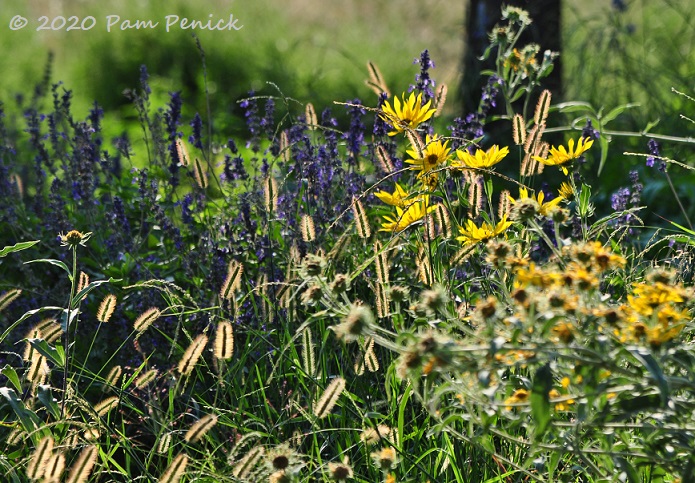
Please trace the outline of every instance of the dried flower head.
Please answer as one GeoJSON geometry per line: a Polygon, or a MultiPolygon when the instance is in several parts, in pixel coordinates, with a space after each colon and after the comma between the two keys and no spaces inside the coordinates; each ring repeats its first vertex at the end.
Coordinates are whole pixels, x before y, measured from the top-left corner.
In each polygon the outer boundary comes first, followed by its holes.
{"type": "Polygon", "coordinates": [[[394,469],[398,461],[397,454],[395,448],[391,446],[386,446],[388,447],[384,447],[379,451],[371,453],[371,456],[375,463],[381,470],[386,472],[394,469]]]}
{"type": "Polygon", "coordinates": [[[364,305],[353,305],[350,311],[343,322],[333,328],[338,338],[350,342],[357,340],[361,336],[366,334],[375,323],[374,315],[370,309],[364,305]]]}
{"type": "Polygon", "coordinates": [[[93,234],[90,232],[84,233],[84,234],[76,230],[71,230],[65,235],[59,233],[59,237],[61,242],[61,246],[67,246],[65,247],[75,248],[79,245],[84,246],[91,236],[93,234]]]}
{"type": "Polygon", "coordinates": [[[353,478],[353,472],[352,468],[348,465],[343,463],[328,463],[328,469],[329,477],[334,481],[344,481],[350,478],[353,478]]]}

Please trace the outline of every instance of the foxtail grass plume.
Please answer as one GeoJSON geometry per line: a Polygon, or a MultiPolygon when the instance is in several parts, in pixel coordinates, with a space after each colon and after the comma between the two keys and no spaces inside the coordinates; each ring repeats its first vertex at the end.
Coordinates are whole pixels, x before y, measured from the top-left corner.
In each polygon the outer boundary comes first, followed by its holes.
{"type": "Polygon", "coordinates": [[[512,120],[512,135],[514,143],[519,146],[525,145],[527,132],[526,131],[526,125],[523,116],[520,114],[515,114],[512,120]]]}
{"type": "Polygon", "coordinates": [[[551,100],[551,92],[546,89],[541,94],[538,101],[535,111],[534,117],[534,121],[537,126],[545,126],[550,106],[551,100]]]}
{"type": "Polygon", "coordinates": [[[43,473],[43,478],[42,483],[60,483],[62,475],[65,469],[66,463],[65,455],[61,452],[57,452],[52,454],[46,463],[45,469],[43,473]]]}
{"type": "Polygon", "coordinates": [[[109,372],[105,379],[105,383],[102,389],[104,392],[112,388],[117,387],[120,378],[122,374],[122,369],[120,365],[115,365],[109,372]]]}
{"type": "Polygon", "coordinates": [[[62,336],[63,333],[62,328],[59,323],[55,319],[51,318],[47,318],[40,321],[35,327],[36,330],[40,331],[41,336],[44,340],[50,344],[52,343],[62,336]]]}
{"type": "Polygon", "coordinates": [[[92,445],[84,448],[80,453],[77,460],[72,467],[66,483],[87,483],[94,466],[96,462],[99,451],[98,446],[92,445]]]}
{"type": "Polygon", "coordinates": [[[242,458],[239,461],[234,467],[232,471],[232,475],[237,478],[245,480],[252,470],[258,463],[265,453],[265,448],[259,445],[254,447],[242,458]]]}
{"type": "Polygon", "coordinates": [[[15,185],[17,192],[18,195],[20,199],[23,198],[24,192],[24,188],[23,184],[22,179],[17,173],[13,173],[9,176],[10,182],[10,183],[15,185]]]}
{"type": "Polygon", "coordinates": [[[196,443],[211,429],[217,424],[218,420],[217,415],[211,414],[202,417],[191,426],[184,436],[185,441],[191,443],[196,443]]]}
{"type": "Polygon", "coordinates": [[[280,135],[280,140],[279,144],[280,154],[282,158],[285,163],[289,162],[291,154],[289,139],[286,131],[282,131],[280,135]]]}
{"type": "Polygon", "coordinates": [[[269,174],[265,179],[264,188],[264,193],[265,209],[267,213],[275,213],[277,210],[278,192],[278,188],[276,180],[269,174]]]}
{"type": "Polygon", "coordinates": [[[175,144],[176,142],[176,151],[179,161],[179,165],[186,167],[190,166],[190,157],[186,146],[184,142],[179,138],[177,138],[175,144]]]}
{"type": "Polygon", "coordinates": [[[112,294],[107,294],[102,301],[97,312],[96,318],[99,322],[106,323],[109,321],[115,310],[116,306],[117,300],[116,296],[112,294]]]}
{"type": "Polygon", "coordinates": [[[105,416],[109,412],[117,406],[119,402],[119,397],[113,396],[103,400],[94,406],[94,411],[101,417],[105,416]]]}
{"type": "Polygon", "coordinates": [[[376,158],[382,171],[387,174],[393,173],[395,170],[392,159],[388,153],[387,149],[382,145],[378,145],[376,149],[376,158]]]}
{"type": "Polygon", "coordinates": [[[421,245],[415,258],[415,263],[417,268],[418,278],[423,283],[427,286],[431,286],[434,282],[434,278],[433,269],[428,252],[423,248],[425,247],[421,245]]]}
{"type": "Polygon", "coordinates": [[[301,335],[302,341],[302,368],[306,374],[313,377],[316,373],[316,365],[315,346],[310,328],[307,327],[303,330],[301,335]]]}
{"type": "Polygon", "coordinates": [[[312,103],[307,103],[305,109],[305,121],[309,130],[315,130],[318,125],[317,115],[314,107],[312,103]]]}
{"type": "Polygon", "coordinates": [[[365,352],[364,354],[365,364],[368,370],[373,373],[378,371],[380,366],[376,355],[374,351],[374,339],[370,337],[365,344],[365,352]]]}
{"type": "Polygon", "coordinates": [[[177,367],[179,373],[184,376],[190,375],[201,356],[209,338],[205,334],[201,334],[194,339],[184,353],[177,367]]]}
{"type": "Polygon", "coordinates": [[[436,209],[433,211],[434,215],[434,219],[438,227],[439,232],[444,238],[448,239],[452,237],[452,228],[448,209],[441,202],[435,205],[436,209]]]}
{"type": "Polygon", "coordinates": [[[383,249],[383,246],[380,241],[377,240],[374,245],[375,257],[375,262],[377,279],[380,284],[388,284],[390,280],[390,271],[389,273],[390,266],[388,262],[388,258],[386,253],[383,249]]]}
{"type": "Polygon", "coordinates": [[[365,80],[365,84],[373,90],[377,96],[381,96],[382,93],[386,93],[390,98],[390,93],[388,88],[384,80],[383,76],[381,72],[375,63],[368,61],[367,64],[367,68],[369,75],[369,79],[365,80]]]}
{"type": "Polygon", "coordinates": [[[318,419],[322,419],[329,415],[336,404],[346,385],[346,381],[341,377],[336,377],[328,386],[315,404],[313,413],[318,419]]]}
{"type": "Polygon", "coordinates": [[[33,346],[28,340],[35,339],[42,339],[43,337],[41,330],[34,326],[25,336],[26,341],[24,352],[22,357],[23,361],[28,362],[32,360],[36,352],[33,346]]]}
{"type": "Polygon", "coordinates": [[[137,333],[136,337],[138,337],[150,327],[154,321],[160,317],[161,313],[159,309],[153,307],[147,310],[136,319],[134,323],[134,329],[137,333]]]}
{"type": "Polygon", "coordinates": [[[21,289],[11,289],[0,296],[0,313],[5,309],[15,300],[21,295],[22,291],[21,289]]]}
{"type": "Polygon", "coordinates": [[[88,286],[89,282],[89,276],[85,272],[81,271],[79,275],[78,283],[76,292],[78,293],[88,286]]]}
{"type": "Polygon", "coordinates": [[[243,266],[240,261],[232,260],[228,266],[227,275],[220,291],[220,297],[226,300],[230,300],[236,291],[240,289],[241,285],[241,277],[243,273],[243,266]]]}
{"type": "Polygon", "coordinates": [[[193,164],[194,178],[199,188],[203,189],[207,189],[208,185],[207,168],[199,158],[195,158],[195,160],[193,164]]]}
{"type": "Polygon", "coordinates": [[[369,238],[371,235],[371,229],[367,215],[363,205],[359,199],[353,199],[352,208],[353,212],[358,236],[363,239],[369,238]]]}
{"type": "Polygon", "coordinates": [[[47,363],[46,357],[35,351],[32,356],[31,363],[26,374],[27,380],[33,384],[31,385],[37,386],[45,383],[49,373],[50,369],[47,363]]]}
{"type": "Polygon", "coordinates": [[[187,455],[182,453],[177,455],[161,476],[158,481],[158,483],[178,483],[179,481],[185,473],[185,470],[189,459],[187,455]]]}
{"type": "Polygon", "coordinates": [[[157,453],[162,454],[167,453],[171,445],[172,439],[172,432],[166,432],[161,434],[157,445],[157,453]]]}
{"type": "Polygon", "coordinates": [[[218,323],[215,336],[214,347],[214,355],[217,360],[230,360],[233,354],[234,342],[234,338],[233,327],[230,321],[227,320],[223,320],[218,323]]]}
{"type": "Polygon", "coordinates": [[[310,215],[304,214],[301,220],[300,229],[303,241],[307,242],[311,242],[315,240],[316,236],[315,227],[313,219],[310,215]]]}
{"type": "Polygon", "coordinates": [[[434,104],[433,106],[436,110],[434,117],[437,117],[441,115],[444,105],[446,101],[448,92],[448,88],[446,84],[441,83],[438,87],[435,93],[434,100],[434,104]]]}
{"type": "Polygon", "coordinates": [[[54,444],[54,439],[50,436],[44,436],[39,442],[33,452],[26,470],[28,478],[34,481],[39,480],[43,476],[49,461],[52,455],[54,444]]]}
{"type": "Polygon", "coordinates": [[[158,370],[153,368],[139,375],[135,380],[135,385],[137,389],[142,389],[154,381],[157,377],[159,373],[158,370]]]}
{"type": "Polygon", "coordinates": [[[389,313],[389,303],[388,294],[384,284],[376,283],[373,289],[375,293],[375,298],[376,314],[378,318],[383,318],[388,317],[389,313]]]}
{"type": "Polygon", "coordinates": [[[497,212],[498,218],[502,218],[509,215],[510,210],[511,206],[511,198],[510,200],[511,195],[508,190],[503,190],[500,194],[498,206],[498,210],[497,212]]]}

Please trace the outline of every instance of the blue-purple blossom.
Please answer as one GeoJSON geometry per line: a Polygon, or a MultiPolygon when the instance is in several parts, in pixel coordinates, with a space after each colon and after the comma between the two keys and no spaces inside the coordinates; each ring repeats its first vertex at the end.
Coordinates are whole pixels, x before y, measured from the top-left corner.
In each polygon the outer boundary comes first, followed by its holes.
{"type": "Polygon", "coordinates": [[[434,93],[435,81],[430,77],[429,72],[430,69],[435,68],[435,63],[430,59],[429,52],[426,48],[421,54],[420,57],[415,59],[413,63],[415,64],[419,64],[421,68],[420,73],[416,75],[416,85],[411,85],[409,91],[411,92],[416,89],[423,93],[423,102],[433,99],[435,95],[434,93]]]}
{"type": "Polygon", "coordinates": [[[189,138],[189,142],[194,146],[199,149],[203,149],[202,138],[202,119],[197,112],[190,124],[192,128],[192,134],[189,138]]]}

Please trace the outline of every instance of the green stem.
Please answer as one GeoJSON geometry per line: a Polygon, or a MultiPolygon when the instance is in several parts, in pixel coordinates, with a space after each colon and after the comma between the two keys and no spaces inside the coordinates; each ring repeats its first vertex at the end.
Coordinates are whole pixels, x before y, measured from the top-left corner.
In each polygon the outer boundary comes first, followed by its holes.
{"type": "Polygon", "coordinates": [[[70,356],[69,352],[70,336],[69,338],[73,301],[76,287],[77,269],[77,261],[76,246],[72,246],[73,264],[71,278],[71,288],[66,315],[66,324],[64,336],[65,364],[63,372],[63,397],[61,405],[61,419],[63,419],[65,412],[65,405],[67,394],[67,382],[69,367],[70,356]]]}

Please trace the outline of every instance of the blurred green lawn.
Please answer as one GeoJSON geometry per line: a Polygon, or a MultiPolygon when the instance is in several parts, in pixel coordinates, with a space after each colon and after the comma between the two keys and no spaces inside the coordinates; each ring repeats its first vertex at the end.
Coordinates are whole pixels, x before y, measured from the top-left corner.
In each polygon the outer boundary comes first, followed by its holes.
{"type": "Polygon", "coordinates": [[[40,80],[49,49],[55,53],[53,81],[61,80],[75,92],[74,104],[77,117],[84,116],[95,98],[108,112],[132,115],[122,90],[139,86],[139,65],[147,64],[158,106],[167,100],[169,91],[181,90],[190,107],[202,112],[205,108],[201,59],[189,30],[165,31],[165,15],[173,15],[199,20],[238,18],[239,31],[196,31],[206,55],[213,114],[224,114],[234,109],[235,102],[250,89],[271,94],[278,93],[266,83],[273,82],[286,94],[302,102],[313,102],[318,107],[360,96],[366,104],[375,103],[375,95],[362,83],[367,76],[366,63],[370,59],[380,67],[391,89],[396,93],[407,90],[419,68],[411,62],[426,47],[438,66],[434,73],[438,82],[446,82],[454,91],[458,81],[463,45],[463,3],[456,0],[411,0],[399,2],[290,0],[283,2],[267,0],[190,2],[157,0],[133,2],[117,1],[105,2],[32,0],[27,2],[11,0],[0,5],[0,46],[4,54],[1,58],[0,99],[6,100],[19,91],[29,96],[29,87],[40,80]],[[94,17],[97,24],[89,31],[35,31],[42,14],[52,19],[59,16],[94,17]],[[106,15],[118,15],[120,20],[161,22],[157,28],[106,32],[106,15]],[[25,28],[15,31],[8,27],[15,14],[30,20],[25,28]]]}

